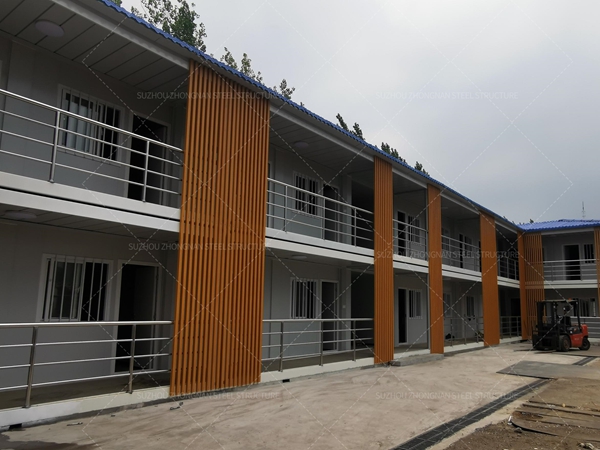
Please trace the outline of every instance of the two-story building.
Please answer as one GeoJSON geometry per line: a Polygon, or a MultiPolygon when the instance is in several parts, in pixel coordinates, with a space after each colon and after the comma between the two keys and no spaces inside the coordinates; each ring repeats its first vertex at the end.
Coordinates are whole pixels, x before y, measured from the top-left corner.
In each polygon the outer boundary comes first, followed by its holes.
{"type": "MultiPolygon", "coordinates": [[[[542,269],[541,276],[566,276],[541,289],[554,289],[561,295],[583,297],[597,287],[597,277],[586,269],[597,253],[591,223],[576,255],[568,232],[555,241],[571,252],[558,255],[550,242],[561,233],[516,225],[410,166],[194,48],[144,22],[108,0],[8,0],[0,3],[0,289],[0,426],[124,405],[161,397],[212,391],[302,375],[384,363],[414,353],[435,353],[500,344],[501,339],[527,339],[528,302],[540,299],[537,283],[530,286],[534,236],[544,232],[547,258],[564,264],[542,269]],[[581,285],[573,285],[576,271],[581,285]]],[[[589,301],[590,315],[596,314],[595,302],[589,301]]]]}

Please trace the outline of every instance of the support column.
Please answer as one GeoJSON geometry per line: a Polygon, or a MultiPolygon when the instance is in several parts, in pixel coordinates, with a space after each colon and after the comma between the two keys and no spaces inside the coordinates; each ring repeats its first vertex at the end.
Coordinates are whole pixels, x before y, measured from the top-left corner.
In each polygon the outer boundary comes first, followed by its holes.
{"type": "Polygon", "coordinates": [[[482,276],[483,310],[484,332],[484,345],[487,346],[499,344],[500,336],[499,297],[497,272],[498,274],[497,256],[495,219],[490,215],[480,212],[480,219],[481,262],[482,276]]]}
{"type": "Polygon", "coordinates": [[[224,79],[208,67],[190,62],[183,172],[176,300],[170,394],[175,395],[220,389],[260,382],[261,372],[261,349],[265,260],[264,255],[267,173],[269,134],[269,103],[236,83],[224,79]]]}
{"type": "Polygon", "coordinates": [[[545,299],[544,280],[543,254],[542,247],[542,237],[540,233],[520,233],[519,238],[520,290],[521,294],[522,334],[522,339],[531,339],[536,319],[536,303],[545,299]]]}
{"type": "Polygon", "coordinates": [[[375,363],[383,363],[391,361],[394,356],[394,286],[393,251],[393,177],[391,164],[375,156],[374,163],[374,173],[375,177],[374,190],[374,321],[374,343],[375,363]]]}
{"type": "Polygon", "coordinates": [[[443,291],[442,266],[442,239],[441,194],[440,189],[432,185],[428,185],[428,190],[427,195],[428,199],[427,214],[428,233],[429,273],[429,300],[430,322],[430,353],[444,354],[444,322],[443,291]]]}

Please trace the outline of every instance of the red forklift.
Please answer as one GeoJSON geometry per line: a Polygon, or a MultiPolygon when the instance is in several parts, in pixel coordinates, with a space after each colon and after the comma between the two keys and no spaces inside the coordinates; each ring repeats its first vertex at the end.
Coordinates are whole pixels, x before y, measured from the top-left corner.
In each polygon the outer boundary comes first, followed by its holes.
{"type": "Polygon", "coordinates": [[[565,352],[569,351],[573,347],[586,351],[590,349],[590,344],[587,325],[581,323],[578,300],[552,300],[542,301],[537,303],[537,323],[535,331],[533,335],[533,347],[537,350],[551,350],[565,352]]]}

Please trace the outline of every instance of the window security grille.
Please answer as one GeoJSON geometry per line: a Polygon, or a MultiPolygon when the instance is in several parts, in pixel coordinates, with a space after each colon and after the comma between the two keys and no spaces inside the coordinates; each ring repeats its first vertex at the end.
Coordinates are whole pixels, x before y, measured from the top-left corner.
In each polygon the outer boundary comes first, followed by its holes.
{"type": "Polygon", "coordinates": [[[316,318],[317,302],[317,280],[311,280],[293,279],[291,292],[292,296],[291,301],[291,319],[312,319],[316,318]]]}
{"type": "Polygon", "coordinates": [[[422,318],[421,297],[421,291],[409,290],[409,318],[419,319],[422,318]]]}
{"type": "Polygon", "coordinates": [[[319,190],[319,183],[315,180],[309,178],[303,175],[295,174],[295,187],[297,188],[295,194],[295,209],[311,215],[318,215],[318,196],[312,194],[318,194],[319,190]]]}
{"type": "Polygon", "coordinates": [[[584,244],[584,262],[590,264],[591,264],[595,263],[595,259],[594,244],[584,244]]]}
{"type": "Polygon", "coordinates": [[[475,298],[472,296],[467,296],[466,299],[466,316],[470,318],[474,318],[475,316],[475,298]]]}
{"type": "Polygon", "coordinates": [[[417,243],[417,244],[421,242],[420,219],[409,215],[408,217],[409,229],[409,238],[411,242],[417,243]]]}

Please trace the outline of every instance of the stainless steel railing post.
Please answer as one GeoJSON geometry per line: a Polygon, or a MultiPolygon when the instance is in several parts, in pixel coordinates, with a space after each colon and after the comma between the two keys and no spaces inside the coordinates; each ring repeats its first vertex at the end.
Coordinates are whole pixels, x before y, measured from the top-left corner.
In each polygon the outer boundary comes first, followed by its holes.
{"type": "Polygon", "coordinates": [[[143,182],[143,186],[142,201],[144,202],[146,201],[147,185],[148,172],[149,158],[150,142],[146,140],[146,154],[144,171],[143,182]]]}
{"type": "Polygon", "coordinates": [[[136,329],[137,325],[135,323],[132,327],[131,340],[130,352],[129,371],[128,389],[128,393],[132,394],[133,390],[133,375],[135,355],[135,349],[136,329]]]}
{"type": "Polygon", "coordinates": [[[324,323],[321,319],[320,324],[320,366],[323,366],[324,350],[324,323]]]}
{"type": "Polygon", "coordinates": [[[284,323],[282,320],[281,324],[280,339],[280,348],[279,367],[279,371],[282,372],[283,370],[283,366],[284,346],[284,323]]]}
{"type": "Polygon", "coordinates": [[[28,373],[26,393],[25,402],[25,408],[29,408],[31,405],[31,396],[33,380],[34,373],[35,355],[38,331],[38,327],[33,327],[32,332],[32,339],[30,353],[29,368],[28,373]]]}
{"type": "Polygon", "coordinates": [[[56,164],[57,148],[59,135],[60,123],[60,115],[61,115],[60,111],[56,111],[55,122],[53,141],[51,160],[50,172],[49,181],[54,183],[55,168],[56,164]]]}
{"type": "Polygon", "coordinates": [[[353,347],[353,361],[356,361],[356,321],[352,320],[354,321],[351,321],[351,327],[353,347]]]}

